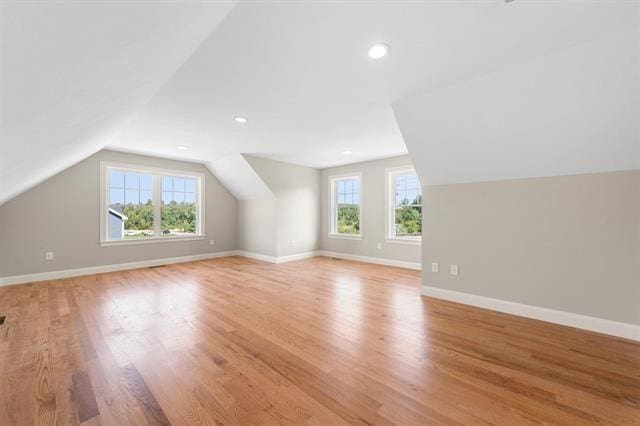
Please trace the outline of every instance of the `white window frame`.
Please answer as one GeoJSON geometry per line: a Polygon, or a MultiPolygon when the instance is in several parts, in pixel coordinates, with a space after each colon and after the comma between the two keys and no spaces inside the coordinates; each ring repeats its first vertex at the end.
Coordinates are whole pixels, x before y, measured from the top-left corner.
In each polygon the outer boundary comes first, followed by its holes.
{"type": "Polygon", "coordinates": [[[203,173],[180,170],[175,170],[125,163],[120,163],[100,161],[100,228],[99,243],[101,247],[124,245],[147,244],[162,243],[195,240],[203,240],[205,236],[205,206],[204,193],[205,177],[203,173]],[[133,172],[149,174],[153,176],[152,185],[152,194],[154,210],[154,236],[144,237],[137,239],[108,239],[109,190],[109,170],[122,170],[128,172],[133,172]],[[162,191],[161,182],[162,176],[171,176],[196,179],[196,230],[195,235],[185,236],[161,236],[161,209],[162,191]]]}
{"type": "MultiPolygon", "coordinates": [[[[393,243],[415,245],[420,245],[422,240],[422,236],[412,236],[398,237],[395,233],[395,177],[398,175],[405,174],[409,172],[415,173],[415,168],[410,165],[405,165],[386,169],[386,198],[385,196],[386,210],[385,220],[386,226],[386,232],[385,241],[389,243],[393,243]]],[[[418,177],[418,182],[420,189],[422,193],[421,184],[418,177]]]]}
{"type": "Polygon", "coordinates": [[[363,207],[363,184],[362,173],[358,172],[331,176],[328,178],[329,190],[329,238],[356,240],[361,240],[363,233],[363,221],[362,217],[363,207]],[[339,181],[350,179],[358,179],[360,186],[359,230],[359,234],[342,234],[337,232],[337,193],[336,188],[339,181]]]}

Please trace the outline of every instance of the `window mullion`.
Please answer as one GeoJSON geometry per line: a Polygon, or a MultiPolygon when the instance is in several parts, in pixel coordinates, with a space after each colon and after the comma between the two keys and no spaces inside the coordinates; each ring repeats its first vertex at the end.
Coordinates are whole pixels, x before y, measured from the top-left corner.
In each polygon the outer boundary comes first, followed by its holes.
{"type": "Polygon", "coordinates": [[[158,237],[161,236],[161,175],[157,174],[153,174],[152,182],[153,188],[153,195],[154,217],[153,225],[154,229],[154,237],[158,237]]]}

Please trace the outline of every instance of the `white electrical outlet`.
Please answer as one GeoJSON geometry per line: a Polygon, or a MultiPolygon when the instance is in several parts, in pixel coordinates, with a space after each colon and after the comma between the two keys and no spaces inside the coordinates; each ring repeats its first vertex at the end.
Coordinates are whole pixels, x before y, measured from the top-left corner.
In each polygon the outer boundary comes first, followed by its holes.
{"type": "Polygon", "coordinates": [[[214,241],[215,240],[210,240],[209,242],[212,247],[215,243],[214,242],[214,241]]]}
{"type": "Polygon", "coordinates": [[[454,276],[457,276],[459,272],[458,265],[450,265],[450,274],[454,276]]]}
{"type": "Polygon", "coordinates": [[[435,273],[439,272],[439,264],[436,262],[432,262],[431,265],[431,271],[435,273]]]}
{"type": "Polygon", "coordinates": [[[54,259],[54,253],[50,251],[49,251],[45,253],[45,259],[48,261],[50,261],[54,259]]]}
{"type": "Polygon", "coordinates": [[[295,247],[296,243],[295,239],[294,241],[293,239],[291,242],[291,247],[295,247]]]}
{"type": "Polygon", "coordinates": [[[382,245],[379,241],[377,244],[377,249],[382,249],[382,245]]]}

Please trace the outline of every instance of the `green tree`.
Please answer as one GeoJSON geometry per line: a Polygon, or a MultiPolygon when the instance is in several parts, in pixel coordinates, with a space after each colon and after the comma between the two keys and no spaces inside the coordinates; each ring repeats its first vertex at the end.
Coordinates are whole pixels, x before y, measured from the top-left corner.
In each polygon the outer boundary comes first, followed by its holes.
{"type": "Polygon", "coordinates": [[[153,206],[150,200],[145,204],[127,204],[123,206],[122,211],[127,218],[124,224],[125,230],[149,230],[153,229],[153,206]]]}
{"type": "Polygon", "coordinates": [[[400,206],[397,206],[395,212],[395,216],[396,235],[413,236],[421,235],[422,227],[422,219],[421,210],[422,196],[418,195],[414,200],[409,200],[405,199],[400,206]]]}
{"type": "Polygon", "coordinates": [[[337,217],[337,232],[343,234],[359,234],[360,229],[359,206],[351,204],[341,204],[338,206],[337,217]]]}
{"type": "Polygon", "coordinates": [[[195,232],[196,224],[197,209],[195,203],[179,203],[175,201],[162,204],[161,219],[162,217],[161,226],[162,230],[174,230],[182,232],[187,232],[191,233],[195,232]]]}

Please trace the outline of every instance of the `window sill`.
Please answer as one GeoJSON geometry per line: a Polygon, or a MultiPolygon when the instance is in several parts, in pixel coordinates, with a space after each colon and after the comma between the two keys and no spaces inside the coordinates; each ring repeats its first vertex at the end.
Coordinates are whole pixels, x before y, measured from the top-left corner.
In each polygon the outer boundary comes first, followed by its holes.
{"type": "Polygon", "coordinates": [[[198,236],[167,237],[153,237],[137,239],[125,240],[101,240],[99,243],[101,247],[128,245],[150,244],[165,243],[183,241],[189,241],[202,240],[206,237],[203,234],[198,236]]]}
{"type": "Polygon", "coordinates": [[[421,245],[421,239],[401,238],[386,238],[384,242],[394,244],[417,245],[421,245]]]}
{"type": "Polygon", "coordinates": [[[362,235],[339,234],[329,234],[328,237],[333,239],[337,239],[356,240],[362,240],[362,235]]]}

